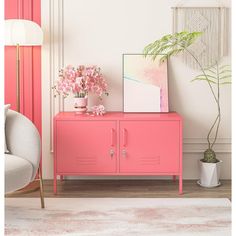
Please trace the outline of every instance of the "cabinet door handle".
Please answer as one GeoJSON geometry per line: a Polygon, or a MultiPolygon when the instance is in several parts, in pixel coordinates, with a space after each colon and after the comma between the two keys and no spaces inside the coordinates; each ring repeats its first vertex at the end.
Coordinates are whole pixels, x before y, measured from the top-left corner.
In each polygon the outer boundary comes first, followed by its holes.
{"type": "Polygon", "coordinates": [[[111,132],[111,146],[113,147],[115,142],[114,141],[115,139],[114,134],[115,136],[115,131],[112,127],[111,132]]]}
{"type": "Polygon", "coordinates": [[[123,132],[123,146],[125,147],[127,144],[127,131],[124,127],[123,132]]]}
{"type": "Polygon", "coordinates": [[[110,157],[113,158],[114,154],[114,150],[112,149],[110,149],[110,157]]]}

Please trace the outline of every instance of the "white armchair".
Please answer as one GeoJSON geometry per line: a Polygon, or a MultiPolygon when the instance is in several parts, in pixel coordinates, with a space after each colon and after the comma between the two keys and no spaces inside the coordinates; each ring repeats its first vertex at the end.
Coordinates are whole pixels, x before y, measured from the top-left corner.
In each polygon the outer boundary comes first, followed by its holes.
{"type": "Polygon", "coordinates": [[[27,118],[21,114],[12,110],[8,110],[6,117],[6,142],[9,153],[5,153],[5,193],[13,192],[20,189],[24,187],[34,180],[38,171],[39,174],[41,203],[41,207],[44,208],[43,190],[41,174],[40,169],[41,143],[40,138],[38,131],[32,122],[27,118]]]}

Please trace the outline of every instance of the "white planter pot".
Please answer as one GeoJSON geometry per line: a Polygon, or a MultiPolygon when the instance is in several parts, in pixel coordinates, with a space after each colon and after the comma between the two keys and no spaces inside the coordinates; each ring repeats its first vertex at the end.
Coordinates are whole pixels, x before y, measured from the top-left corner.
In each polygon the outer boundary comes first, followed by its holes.
{"type": "Polygon", "coordinates": [[[77,114],[82,114],[86,112],[87,110],[88,99],[87,97],[81,98],[75,97],[74,100],[74,110],[75,110],[77,114]]]}
{"type": "Polygon", "coordinates": [[[216,163],[207,163],[200,161],[199,160],[200,172],[200,180],[198,181],[199,185],[203,186],[204,187],[216,187],[220,185],[219,178],[220,180],[220,173],[222,162],[223,161],[220,161],[216,163]]]}

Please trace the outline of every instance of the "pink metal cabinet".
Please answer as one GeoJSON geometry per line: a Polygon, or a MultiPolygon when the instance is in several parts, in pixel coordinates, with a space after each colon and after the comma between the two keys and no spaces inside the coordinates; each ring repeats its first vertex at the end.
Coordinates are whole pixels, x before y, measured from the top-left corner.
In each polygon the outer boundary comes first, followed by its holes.
{"type": "Polygon", "coordinates": [[[120,138],[121,142],[120,149],[121,156],[120,157],[120,172],[131,173],[163,173],[163,174],[172,172],[173,173],[178,173],[179,169],[179,147],[180,143],[179,136],[179,122],[177,121],[122,121],[120,125],[120,138]]]}
{"type": "Polygon", "coordinates": [[[133,175],[137,176],[141,175],[145,176],[168,175],[179,176],[179,193],[182,194],[182,118],[176,113],[133,113],[111,112],[101,116],[76,115],[72,112],[64,112],[54,116],[54,193],[57,193],[57,175],[88,175],[96,176],[100,175],[121,176],[133,175]]]}

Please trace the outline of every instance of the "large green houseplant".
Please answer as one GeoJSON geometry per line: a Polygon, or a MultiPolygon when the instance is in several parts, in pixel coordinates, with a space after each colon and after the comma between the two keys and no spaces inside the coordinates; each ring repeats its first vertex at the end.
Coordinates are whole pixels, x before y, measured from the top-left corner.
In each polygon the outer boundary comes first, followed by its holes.
{"type": "MultiPolygon", "coordinates": [[[[222,162],[217,159],[213,148],[216,142],[218,135],[221,118],[220,90],[220,85],[231,84],[231,71],[229,65],[223,65],[219,66],[219,62],[217,60],[211,67],[207,68],[203,67],[198,59],[191,50],[190,47],[202,34],[202,32],[190,32],[184,31],[178,33],[166,35],[150,44],[145,47],[143,52],[146,57],[149,56],[154,60],[158,57],[156,56],[163,54],[159,62],[163,62],[169,58],[184,52],[189,54],[195,61],[199,67],[201,74],[194,78],[192,81],[200,80],[205,82],[209,87],[211,93],[215,102],[217,112],[216,117],[211,126],[207,135],[207,139],[208,147],[204,153],[204,157],[200,160],[202,164],[203,163],[208,163],[200,169],[204,177],[210,170],[207,168],[212,166],[207,164],[212,163],[216,164],[222,162]]],[[[218,180],[215,180],[213,184],[211,175],[208,180],[200,179],[200,183],[204,186],[211,187],[217,186],[219,182],[219,177],[217,176],[218,180]]],[[[214,169],[213,174],[215,175],[216,171],[214,169]]]]}

